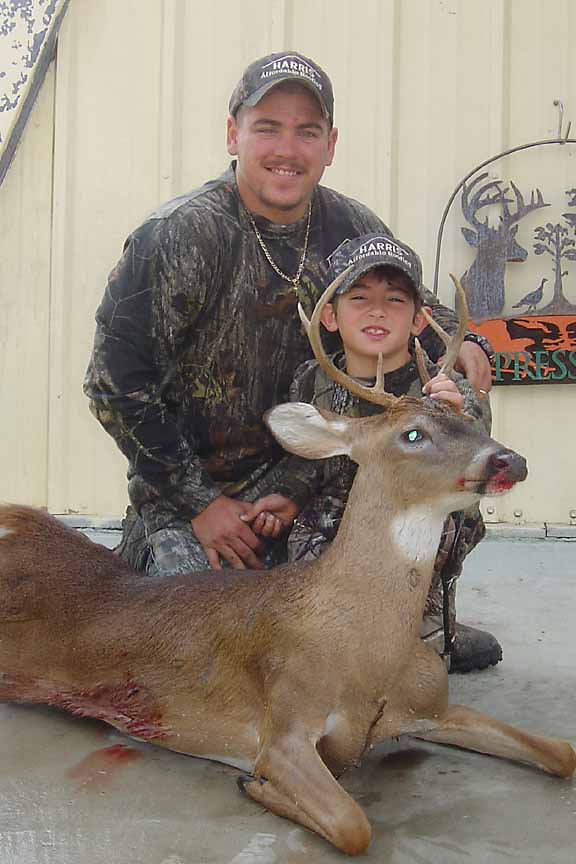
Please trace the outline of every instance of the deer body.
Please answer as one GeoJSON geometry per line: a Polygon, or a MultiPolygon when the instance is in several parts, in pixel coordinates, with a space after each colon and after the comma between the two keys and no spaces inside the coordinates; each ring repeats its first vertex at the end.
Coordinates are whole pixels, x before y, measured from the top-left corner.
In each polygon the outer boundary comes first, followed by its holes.
{"type": "Polygon", "coordinates": [[[225,762],[248,772],[243,785],[248,795],[274,812],[306,826],[350,854],[363,852],[372,834],[364,813],[335,779],[380,740],[403,733],[529,762],[561,776],[572,776],[576,757],[569,744],[530,736],[464,708],[449,708],[446,669],[442,660],[419,639],[419,630],[444,516],[473,503],[485,492],[506,489],[526,475],[524,460],[447,411],[407,397],[383,415],[358,420],[338,417],[303,404],[279,406],[268,415],[269,427],[286,448],[312,459],[346,453],[360,465],[337,539],[321,559],[309,565],[286,565],[270,573],[226,570],[180,576],[160,581],[137,575],[116,556],[44,514],[28,508],[0,507],[0,699],[56,705],[79,715],[99,718],[134,736],[177,751],[225,762]]]}
{"type": "MultiPolygon", "coordinates": [[[[383,591],[383,546],[349,549],[346,535],[363,525],[369,537],[374,513],[362,506],[353,508],[341,540],[319,561],[306,568],[288,564],[267,576],[246,570],[178,576],[162,582],[137,576],[115,556],[43,514],[24,508],[2,508],[0,522],[6,533],[0,544],[0,616],[3,634],[0,646],[0,698],[51,704],[84,716],[97,717],[134,736],[180,751],[208,757],[253,770],[270,710],[284,716],[295,691],[315,703],[315,733],[335,740],[345,728],[346,745],[359,758],[366,745],[368,731],[416,643],[435,552],[432,546],[427,560],[418,561],[419,573],[408,578],[415,562],[398,560],[383,591]],[[22,590],[10,586],[16,572],[22,590]],[[326,623],[329,619],[331,637],[327,638],[326,623]],[[342,671],[335,680],[334,668],[342,671]]],[[[362,482],[358,483],[355,497],[360,505],[367,501],[362,482]]],[[[391,529],[382,533],[385,549],[394,549],[391,529]]],[[[444,664],[431,652],[432,663],[444,664]]]]}

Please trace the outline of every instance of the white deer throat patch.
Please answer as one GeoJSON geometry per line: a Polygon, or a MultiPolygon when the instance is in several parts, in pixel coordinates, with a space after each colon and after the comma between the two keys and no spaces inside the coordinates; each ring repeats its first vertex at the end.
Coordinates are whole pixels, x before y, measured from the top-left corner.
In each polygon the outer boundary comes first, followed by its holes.
{"type": "Polygon", "coordinates": [[[390,526],[391,539],[397,549],[410,562],[425,562],[434,558],[438,549],[441,532],[445,517],[444,511],[433,510],[428,506],[418,506],[402,512],[393,519],[390,526]]]}

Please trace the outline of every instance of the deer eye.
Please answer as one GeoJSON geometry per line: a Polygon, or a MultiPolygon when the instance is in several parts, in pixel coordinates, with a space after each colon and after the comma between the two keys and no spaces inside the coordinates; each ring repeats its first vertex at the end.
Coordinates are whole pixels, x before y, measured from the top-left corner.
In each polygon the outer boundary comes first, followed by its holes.
{"type": "Polygon", "coordinates": [[[417,429],[412,429],[405,432],[403,437],[410,443],[415,443],[423,439],[423,435],[421,431],[417,429]]]}

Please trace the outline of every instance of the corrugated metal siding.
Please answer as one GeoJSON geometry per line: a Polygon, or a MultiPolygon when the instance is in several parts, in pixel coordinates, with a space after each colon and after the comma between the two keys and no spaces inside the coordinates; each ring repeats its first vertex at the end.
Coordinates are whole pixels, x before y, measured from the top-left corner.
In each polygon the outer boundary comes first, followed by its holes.
{"type": "MultiPolygon", "coordinates": [[[[335,165],[327,171],[324,182],[369,204],[401,237],[419,249],[431,284],[438,224],[447,199],[461,177],[477,163],[505,147],[555,135],[559,118],[552,100],[560,98],[576,120],[576,11],[571,0],[379,0],[244,0],[240,2],[176,0],[143,4],[137,0],[73,0],[61,30],[52,114],[53,77],[47,81],[20,150],[0,193],[2,276],[0,298],[7,313],[0,324],[0,390],[7,438],[0,451],[1,496],[48,506],[51,510],[106,514],[120,513],[125,501],[124,460],[90,416],[80,388],[93,337],[93,317],[109,271],[120,254],[124,237],[154,205],[219,173],[227,163],[224,136],[228,97],[243,67],[254,57],[283,48],[295,48],[314,57],[332,75],[336,96],[336,123],[341,128],[335,165]]],[[[495,434],[528,455],[532,478],[497,504],[494,518],[515,521],[514,510],[522,509],[521,520],[567,522],[576,500],[567,478],[576,468],[573,444],[557,435],[558,428],[574,429],[576,390],[561,386],[506,388],[494,394],[495,434]]],[[[535,155],[529,163],[495,166],[498,176],[520,178],[525,189],[561,173],[561,190],[576,185],[574,149],[551,160],[535,155]]],[[[445,231],[440,295],[447,300],[446,275],[450,268],[462,273],[472,258],[459,233],[462,221],[454,206],[445,231]]]]}
{"type": "Polygon", "coordinates": [[[54,69],[48,75],[30,117],[25,137],[0,190],[0,414],[1,418],[0,475],[0,500],[11,500],[45,504],[47,497],[47,456],[49,383],[47,366],[49,353],[52,162],[52,124],[54,101],[54,69]]]}

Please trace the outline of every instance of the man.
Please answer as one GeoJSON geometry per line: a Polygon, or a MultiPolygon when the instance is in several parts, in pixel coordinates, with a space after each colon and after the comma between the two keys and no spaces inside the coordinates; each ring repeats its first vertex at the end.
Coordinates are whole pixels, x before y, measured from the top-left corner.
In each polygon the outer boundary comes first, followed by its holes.
{"type": "MultiPolygon", "coordinates": [[[[95,344],[84,387],[93,412],[129,460],[129,494],[133,510],[127,517],[121,554],[137,568],[163,574],[223,566],[261,568],[283,557],[282,544],[273,540],[290,527],[308,493],[306,470],[279,481],[275,469],[283,455],[262,424],[262,414],[274,404],[286,400],[294,370],[310,352],[297,315],[298,299],[310,314],[324,277],[327,257],[344,239],[375,231],[389,235],[389,229],[366,207],[318,184],[326,167],[332,163],[338,134],[333,124],[333,95],[331,82],[317,64],[300,54],[285,52],[262,57],[247,67],[232,95],[227,126],[227,152],[238,158],[221,177],[160,207],[128,239],[121,260],[111,274],[97,317],[95,344]],[[263,496],[274,527],[258,522],[258,533],[250,524],[263,496]]],[[[465,374],[476,387],[489,390],[490,368],[480,341],[470,333],[460,359],[465,374]]],[[[421,340],[434,360],[443,347],[429,327],[421,340]]],[[[446,329],[454,326],[454,314],[436,304],[433,312],[446,329]]]]}

